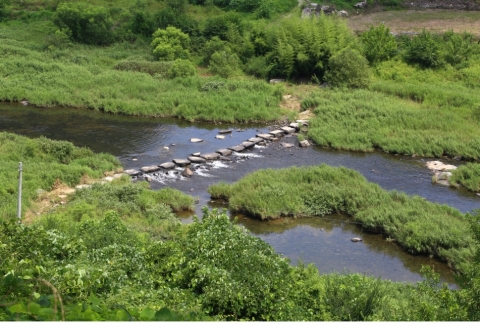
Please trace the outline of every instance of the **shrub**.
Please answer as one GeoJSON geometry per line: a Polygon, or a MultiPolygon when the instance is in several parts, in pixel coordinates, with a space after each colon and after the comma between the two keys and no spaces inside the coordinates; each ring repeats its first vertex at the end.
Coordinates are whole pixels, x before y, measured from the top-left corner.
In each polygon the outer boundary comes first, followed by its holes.
{"type": "Polygon", "coordinates": [[[169,70],[169,78],[184,77],[192,76],[196,75],[196,69],[195,67],[190,61],[182,59],[178,59],[173,62],[173,63],[169,70]]]}
{"type": "Polygon", "coordinates": [[[411,63],[415,63],[420,65],[423,67],[435,67],[440,66],[442,62],[441,59],[440,47],[438,42],[430,32],[423,30],[418,36],[414,36],[411,40],[407,42],[406,47],[406,60],[411,63]]]}
{"type": "Polygon", "coordinates": [[[153,40],[151,44],[153,48],[153,53],[156,58],[160,60],[167,61],[172,61],[176,59],[186,59],[189,57],[189,53],[188,49],[190,41],[189,36],[178,29],[174,27],[168,27],[165,29],[158,29],[153,35],[153,40]]]}
{"type": "Polygon", "coordinates": [[[210,72],[220,76],[226,78],[236,75],[240,72],[239,65],[240,65],[240,61],[237,55],[228,50],[224,50],[219,52],[215,52],[212,56],[210,60],[210,64],[208,67],[210,72]]]}
{"type": "Polygon", "coordinates": [[[329,63],[329,70],[328,70],[325,78],[332,86],[358,88],[367,87],[370,81],[370,71],[367,60],[355,49],[347,48],[330,58],[329,63]]]}
{"type": "Polygon", "coordinates": [[[81,43],[102,45],[110,43],[113,39],[112,28],[113,22],[107,9],[101,6],[94,6],[87,3],[79,2],[73,3],[63,3],[59,4],[53,19],[54,23],[61,29],[68,28],[71,32],[71,36],[73,40],[81,43]]]}
{"type": "Polygon", "coordinates": [[[364,46],[364,52],[366,57],[371,64],[374,64],[381,61],[387,60],[394,56],[397,50],[397,44],[393,35],[390,34],[389,28],[382,24],[377,27],[372,26],[369,30],[364,32],[361,36],[362,41],[364,46]]]}
{"type": "Polygon", "coordinates": [[[269,73],[273,66],[272,64],[268,65],[266,57],[251,57],[245,65],[244,71],[248,74],[252,75],[259,78],[266,79],[269,75],[269,73]]]}

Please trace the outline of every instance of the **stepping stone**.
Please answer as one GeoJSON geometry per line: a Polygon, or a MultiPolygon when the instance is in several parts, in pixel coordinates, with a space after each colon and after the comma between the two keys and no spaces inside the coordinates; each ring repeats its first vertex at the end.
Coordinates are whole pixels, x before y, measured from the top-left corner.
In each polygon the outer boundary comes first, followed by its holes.
{"type": "Polygon", "coordinates": [[[215,160],[219,158],[220,156],[220,154],[216,153],[206,153],[208,154],[203,154],[200,156],[206,160],[215,160]]]}
{"type": "Polygon", "coordinates": [[[287,134],[293,133],[297,130],[295,128],[287,126],[283,127],[280,129],[285,132],[287,134]]]}
{"type": "Polygon", "coordinates": [[[167,170],[175,168],[175,164],[172,162],[166,162],[161,164],[160,163],[159,167],[164,169],[168,169],[167,170]]]}
{"type": "Polygon", "coordinates": [[[294,144],[290,143],[286,143],[285,142],[281,143],[284,148],[290,148],[294,147],[294,144]]]}
{"type": "Polygon", "coordinates": [[[289,126],[297,130],[301,129],[300,128],[300,124],[298,123],[290,123],[289,126]]]}
{"type": "Polygon", "coordinates": [[[231,154],[232,152],[232,150],[228,149],[220,149],[215,152],[223,156],[227,156],[231,154]]]}
{"type": "Polygon", "coordinates": [[[197,153],[193,153],[192,156],[199,157],[201,153],[199,152],[195,152],[197,153]]]}
{"type": "Polygon", "coordinates": [[[144,173],[148,173],[158,171],[160,168],[159,167],[155,165],[156,166],[145,166],[141,168],[141,171],[144,173]]]}
{"type": "Polygon", "coordinates": [[[173,162],[174,163],[179,166],[185,166],[190,164],[190,161],[186,159],[174,159],[173,162]]]}
{"type": "Polygon", "coordinates": [[[272,137],[272,135],[268,134],[258,134],[255,136],[263,139],[266,140],[270,140],[272,137]]]}
{"type": "Polygon", "coordinates": [[[227,129],[225,130],[221,130],[217,133],[222,134],[227,134],[232,133],[233,130],[231,129],[227,129]]]}
{"type": "Polygon", "coordinates": [[[227,148],[229,149],[236,152],[240,152],[245,150],[245,147],[240,145],[231,147],[227,148]]]}
{"type": "Polygon", "coordinates": [[[263,141],[264,139],[256,137],[254,137],[247,140],[250,142],[254,142],[252,143],[258,144],[258,143],[263,141]]]}
{"type": "Polygon", "coordinates": [[[207,161],[204,158],[195,156],[192,156],[188,157],[188,160],[193,163],[204,163],[207,161]]]}
{"type": "Polygon", "coordinates": [[[216,137],[214,138],[219,139],[223,139],[226,137],[223,135],[216,135],[216,137]]]}
{"type": "Polygon", "coordinates": [[[224,156],[220,156],[219,159],[219,160],[224,161],[232,161],[232,159],[228,157],[224,156]]]}
{"type": "Polygon", "coordinates": [[[283,136],[284,135],[284,131],[280,130],[273,130],[275,131],[271,131],[270,134],[273,135],[273,136],[278,138],[283,136]]]}
{"type": "Polygon", "coordinates": [[[309,121],[307,120],[296,120],[296,122],[302,125],[308,126],[309,121]]]}
{"type": "Polygon", "coordinates": [[[246,148],[244,149],[248,149],[251,148],[255,146],[255,143],[247,141],[245,142],[244,143],[243,141],[242,146],[246,148]]]}
{"type": "Polygon", "coordinates": [[[193,143],[196,143],[203,142],[203,140],[198,138],[192,138],[189,140],[193,143]]]}
{"type": "Polygon", "coordinates": [[[133,169],[129,169],[124,171],[127,175],[131,176],[135,176],[140,174],[141,172],[137,170],[133,169]]]}

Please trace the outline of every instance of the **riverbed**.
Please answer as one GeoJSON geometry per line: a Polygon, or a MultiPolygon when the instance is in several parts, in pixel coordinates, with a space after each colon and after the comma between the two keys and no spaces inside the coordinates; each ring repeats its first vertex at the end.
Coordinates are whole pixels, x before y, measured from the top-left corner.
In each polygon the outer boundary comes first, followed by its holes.
{"type": "MultiPolygon", "coordinates": [[[[34,108],[19,105],[1,104],[0,109],[0,130],[32,137],[44,136],[53,139],[70,141],[77,146],[86,146],[97,152],[108,152],[118,157],[125,169],[136,169],[148,165],[158,165],[176,158],[185,158],[196,152],[206,153],[237,145],[259,133],[267,133],[271,127],[246,125],[220,125],[200,123],[188,123],[180,120],[143,118],[112,115],[87,110],[34,108]],[[226,134],[224,139],[215,138],[221,129],[232,129],[232,134],[226,134]],[[201,138],[203,142],[191,143],[190,138],[201,138]]],[[[344,152],[314,147],[304,148],[284,148],[280,142],[297,143],[295,136],[286,136],[278,142],[273,142],[265,146],[258,146],[232,156],[233,162],[214,161],[188,179],[177,174],[170,177],[150,175],[153,190],[169,186],[199,198],[195,213],[180,213],[181,220],[186,224],[190,223],[194,214],[201,216],[202,206],[226,208],[226,204],[211,202],[207,190],[208,186],[223,181],[231,184],[256,169],[325,164],[342,166],[357,170],[369,180],[388,190],[396,189],[411,195],[419,195],[430,201],[449,205],[458,209],[464,213],[480,207],[480,197],[463,189],[452,188],[432,183],[430,171],[425,168],[425,162],[430,159],[391,155],[379,152],[365,153],[344,152]]],[[[441,274],[442,279],[453,285],[453,275],[445,264],[427,257],[409,255],[380,235],[364,233],[359,225],[349,222],[347,217],[336,215],[320,218],[286,219],[269,222],[262,222],[236,214],[237,223],[268,243],[279,253],[291,259],[292,265],[301,261],[315,264],[321,273],[338,272],[358,272],[395,281],[421,281],[420,270],[422,265],[430,265],[441,274]],[[364,242],[354,243],[349,240],[354,237],[362,238],[364,242]]],[[[442,159],[446,163],[461,165],[461,161],[442,159]]]]}

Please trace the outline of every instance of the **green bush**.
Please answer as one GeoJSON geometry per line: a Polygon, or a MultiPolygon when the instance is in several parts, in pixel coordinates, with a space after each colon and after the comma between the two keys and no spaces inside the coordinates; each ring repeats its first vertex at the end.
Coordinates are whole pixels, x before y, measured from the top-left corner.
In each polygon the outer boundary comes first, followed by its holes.
{"type": "Polygon", "coordinates": [[[471,191],[478,192],[480,191],[480,164],[476,163],[467,163],[467,164],[459,166],[456,170],[452,171],[452,175],[450,178],[451,183],[456,183],[462,185],[466,188],[471,191]]]}
{"type": "Polygon", "coordinates": [[[222,51],[216,52],[212,55],[210,59],[210,63],[208,67],[210,72],[221,77],[226,78],[234,76],[240,74],[240,61],[237,55],[228,50],[224,50],[222,51]]]}
{"type": "Polygon", "coordinates": [[[396,54],[397,48],[397,44],[394,36],[390,34],[390,29],[382,24],[377,27],[371,26],[369,30],[362,33],[361,38],[362,42],[364,46],[364,52],[367,59],[371,64],[375,64],[381,61],[387,60],[391,58],[396,54]]]}
{"type": "Polygon", "coordinates": [[[366,59],[355,49],[345,48],[345,49],[334,55],[329,59],[328,66],[328,70],[325,77],[326,81],[333,86],[340,87],[359,88],[363,88],[369,85],[371,78],[371,73],[366,59]]]}
{"type": "Polygon", "coordinates": [[[169,78],[186,77],[192,76],[196,75],[197,72],[195,66],[188,60],[180,59],[176,59],[173,63],[169,70],[169,78]]]}
{"type": "Polygon", "coordinates": [[[439,42],[429,31],[423,30],[419,35],[415,36],[407,42],[406,46],[406,50],[405,57],[408,62],[413,63],[419,64],[423,67],[437,67],[441,65],[442,61],[440,47],[439,42]]]}
{"type": "Polygon", "coordinates": [[[91,5],[83,2],[76,2],[74,3],[60,3],[58,6],[53,19],[54,23],[61,29],[68,28],[71,32],[71,36],[73,40],[81,43],[103,45],[110,43],[113,39],[113,35],[112,31],[113,21],[107,9],[103,7],[91,5]]]}
{"type": "Polygon", "coordinates": [[[153,53],[156,58],[163,61],[172,61],[176,59],[188,59],[189,55],[189,46],[190,40],[189,36],[178,29],[170,26],[165,29],[158,29],[153,35],[153,40],[151,44],[153,48],[153,53]]]}

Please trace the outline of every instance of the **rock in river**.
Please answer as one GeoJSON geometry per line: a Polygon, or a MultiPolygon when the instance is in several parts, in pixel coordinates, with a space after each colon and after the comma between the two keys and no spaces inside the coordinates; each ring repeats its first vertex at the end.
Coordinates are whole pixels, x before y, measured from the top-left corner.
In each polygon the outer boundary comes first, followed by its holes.
{"type": "Polygon", "coordinates": [[[186,159],[174,159],[173,161],[176,165],[181,166],[185,166],[190,164],[190,161],[186,159]]]}
{"type": "Polygon", "coordinates": [[[246,149],[244,148],[246,147],[239,145],[237,146],[229,147],[228,149],[232,150],[236,152],[240,152],[246,149]]]}
{"type": "Polygon", "coordinates": [[[185,168],[183,172],[182,171],[182,175],[186,177],[190,177],[193,176],[194,173],[189,168],[185,168]]]}
{"type": "Polygon", "coordinates": [[[200,157],[204,158],[206,160],[215,160],[219,158],[220,156],[220,154],[216,153],[209,153],[205,154],[201,154],[200,157]]]}
{"type": "Polygon", "coordinates": [[[227,156],[231,154],[232,152],[232,150],[228,149],[220,149],[215,152],[218,153],[223,156],[227,156]]]}
{"type": "Polygon", "coordinates": [[[204,158],[195,156],[192,156],[188,157],[188,160],[193,163],[204,163],[207,161],[204,158]]]}
{"type": "Polygon", "coordinates": [[[169,170],[174,168],[175,166],[176,165],[172,162],[166,162],[161,164],[160,163],[159,167],[165,169],[169,170]]]}
{"type": "Polygon", "coordinates": [[[203,142],[203,140],[198,138],[192,138],[189,140],[193,143],[196,143],[203,142]]]}
{"type": "Polygon", "coordinates": [[[141,168],[141,171],[144,173],[149,173],[157,171],[161,168],[160,167],[156,165],[152,166],[145,166],[141,168]]]}

